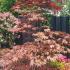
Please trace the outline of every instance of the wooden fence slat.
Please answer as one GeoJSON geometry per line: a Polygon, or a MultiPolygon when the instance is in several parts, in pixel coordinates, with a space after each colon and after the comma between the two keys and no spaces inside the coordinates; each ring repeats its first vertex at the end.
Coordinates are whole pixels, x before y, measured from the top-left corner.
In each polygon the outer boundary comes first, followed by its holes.
{"type": "Polygon", "coordinates": [[[56,20],[55,22],[56,18],[54,15],[51,20],[51,26],[53,30],[56,30],[56,20]]]}
{"type": "Polygon", "coordinates": [[[70,15],[69,17],[69,34],[70,32],[70,15]]]}
{"type": "Polygon", "coordinates": [[[56,30],[60,31],[61,30],[60,27],[61,26],[60,21],[60,17],[57,17],[55,21],[57,22],[53,24],[56,24],[56,30]]]}
{"type": "Polygon", "coordinates": [[[66,32],[66,18],[65,17],[61,17],[62,27],[62,31],[66,32]]]}
{"type": "Polygon", "coordinates": [[[70,33],[69,30],[69,25],[70,27],[69,22],[69,17],[67,17],[66,20],[66,32],[69,33],[70,33]]]}

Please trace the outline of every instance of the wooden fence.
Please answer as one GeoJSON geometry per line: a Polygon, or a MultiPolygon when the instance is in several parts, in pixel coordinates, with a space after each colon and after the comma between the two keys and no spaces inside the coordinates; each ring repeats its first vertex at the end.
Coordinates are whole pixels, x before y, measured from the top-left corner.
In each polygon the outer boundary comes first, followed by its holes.
{"type": "Polygon", "coordinates": [[[52,16],[51,23],[50,23],[53,30],[62,31],[63,32],[70,33],[70,16],[64,16],[66,17],[60,16],[61,17],[52,16]]]}

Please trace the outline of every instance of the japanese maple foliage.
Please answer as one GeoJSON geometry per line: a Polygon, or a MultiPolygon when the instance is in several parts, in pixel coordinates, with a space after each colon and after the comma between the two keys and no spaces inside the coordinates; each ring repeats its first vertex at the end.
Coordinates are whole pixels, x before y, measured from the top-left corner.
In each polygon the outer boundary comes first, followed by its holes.
{"type": "Polygon", "coordinates": [[[17,0],[17,1],[14,7],[18,6],[21,7],[23,5],[28,5],[28,7],[31,6],[36,5],[40,7],[44,7],[43,6],[45,7],[45,5],[48,9],[49,7],[52,8],[56,10],[61,10],[61,7],[57,5],[57,3],[61,3],[63,1],[61,0],[57,0],[57,2],[54,2],[50,0],[17,0]],[[58,8],[59,9],[57,9],[57,8],[58,8]]]}
{"type": "MultiPolygon", "coordinates": [[[[39,22],[45,21],[44,17],[41,16],[41,13],[37,13],[37,11],[34,12],[29,12],[29,13],[27,13],[27,10],[25,14],[23,10],[24,8],[23,7],[26,7],[27,6],[28,7],[38,6],[39,7],[42,8],[42,7],[50,8],[50,9],[54,9],[54,10],[59,11],[61,10],[61,7],[57,5],[57,3],[50,0],[17,0],[16,4],[12,7],[12,9],[17,11],[20,12],[21,15],[21,17],[19,18],[21,20],[21,24],[20,25],[16,25],[16,27],[19,27],[19,29],[16,30],[19,30],[19,31],[24,30],[25,28],[33,28],[34,27],[34,24],[35,22],[40,24],[39,22]],[[22,28],[20,29],[20,28],[22,28]],[[23,8],[23,9],[22,9],[23,8]]],[[[61,1],[57,1],[57,2],[61,2],[61,1]]],[[[39,11],[40,12],[40,11],[39,11]]],[[[43,13],[43,12],[42,13],[43,13]]],[[[46,19],[47,20],[47,19],[46,19]]]]}
{"type": "MultiPolygon", "coordinates": [[[[0,24],[1,25],[0,28],[6,29],[6,30],[11,32],[15,34],[15,33],[22,32],[22,33],[25,32],[35,32],[43,29],[41,28],[43,27],[40,27],[42,22],[48,21],[47,20],[47,19],[43,17],[42,12],[43,14],[42,10],[38,11],[39,10],[32,11],[32,10],[31,8],[31,11],[27,12],[27,10],[25,12],[23,11],[25,6],[26,9],[26,5],[28,10],[29,7],[29,11],[31,7],[34,8],[32,7],[36,6],[35,9],[37,8],[37,9],[41,8],[39,9],[44,8],[46,8],[44,7],[51,9],[57,10],[57,11],[61,10],[61,7],[57,5],[57,3],[50,0],[17,0],[17,2],[13,5],[12,10],[13,8],[13,12],[15,12],[15,10],[19,12],[20,12],[20,16],[19,14],[17,18],[14,16],[12,16],[14,15],[10,13],[12,12],[8,12],[0,13],[0,19],[3,23],[4,24],[0,24]]],[[[56,1],[59,2],[61,1],[56,1]]]]}

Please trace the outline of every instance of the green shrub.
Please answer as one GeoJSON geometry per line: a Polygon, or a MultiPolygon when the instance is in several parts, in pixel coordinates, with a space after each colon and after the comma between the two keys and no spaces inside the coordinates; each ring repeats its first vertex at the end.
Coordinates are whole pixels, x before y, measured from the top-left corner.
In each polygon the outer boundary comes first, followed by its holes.
{"type": "Polygon", "coordinates": [[[9,11],[11,7],[16,1],[17,0],[0,0],[0,12],[9,11]]]}
{"type": "MultiPolygon", "coordinates": [[[[12,46],[14,42],[14,37],[12,33],[4,29],[1,29],[0,27],[0,44],[7,43],[8,43],[9,46],[5,46],[8,47],[12,47],[12,46]]],[[[2,46],[1,45],[1,47],[2,47],[2,46]]]]}
{"type": "Polygon", "coordinates": [[[63,70],[64,68],[64,63],[63,62],[53,61],[49,61],[48,65],[54,68],[58,68],[63,70]]]}

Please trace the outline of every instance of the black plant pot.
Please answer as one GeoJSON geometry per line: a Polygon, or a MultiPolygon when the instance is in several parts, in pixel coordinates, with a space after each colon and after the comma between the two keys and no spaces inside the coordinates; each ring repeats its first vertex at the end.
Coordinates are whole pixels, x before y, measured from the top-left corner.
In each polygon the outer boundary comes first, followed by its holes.
{"type": "Polygon", "coordinates": [[[59,16],[61,17],[52,16],[51,23],[51,27],[53,30],[67,32],[65,33],[70,33],[70,24],[69,19],[70,21],[70,16],[59,16]]]}
{"type": "Polygon", "coordinates": [[[14,41],[16,45],[20,45],[23,44],[23,36],[21,32],[17,33],[14,35],[14,41]],[[19,38],[19,36],[20,36],[20,37],[19,38]]]}
{"type": "Polygon", "coordinates": [[[26,32],[22,33],[24,32],[20,32],[16,34],[15,35],[15,40],[14,41],[16,45],[21,45],[25,43],[26,42],[30,42],[34,41],[33,37],[31,33],[26,32]]]}

